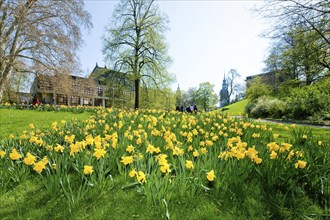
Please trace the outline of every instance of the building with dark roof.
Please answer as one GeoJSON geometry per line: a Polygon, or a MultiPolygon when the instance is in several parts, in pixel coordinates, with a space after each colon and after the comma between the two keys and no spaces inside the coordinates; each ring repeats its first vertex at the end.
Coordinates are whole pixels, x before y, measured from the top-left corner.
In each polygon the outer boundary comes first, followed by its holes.
{"type": "Polygon", "coordinates": [[[274,85],[275,82],[277,82],[276,73],[274,72],[266,72],[268,73],[264,73],[250,76],[246,77],[246,85],[247,89],[253,82],[255,78],[260,77],[263,83],[270,85],[274,85]]]}
{"type": "Polygon", "coordinates": [[[31,88],[31,93],[34,98],[38,98],[41,102],[46,104],[67,105],[77,105],[100,106],[106,107],[117,106],[128,106],[134,95],[133,83],[129,79],[129,77],[125,74],[111,70],[106,67],[98,67],[97,62],[95,67],[88,78],[77,76],[59,75],[55,76],[39,75],[35,78],[33,85],[31,88]]]}

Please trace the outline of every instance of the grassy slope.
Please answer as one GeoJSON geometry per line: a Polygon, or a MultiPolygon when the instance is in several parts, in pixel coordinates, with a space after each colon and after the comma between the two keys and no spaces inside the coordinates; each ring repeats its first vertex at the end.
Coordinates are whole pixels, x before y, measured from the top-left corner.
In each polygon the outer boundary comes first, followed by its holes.
{"type": "Polygon", "coordinates": [[[233,104],[226,106],[223,108],[220,109],[224,112],[225,113],[229,112],[228,113],[233,116],[238,116],[244,114],[246,105],[248,104],[248,99],[243,99],[245,100],[242,100],[233,104]]]}
{"type": "Polygon", "coordinates": [[[92,114],[88,113],[82,113],[76,114],[68,112],[50,112],[42,111],[38,112],[34,110],[28,110],[6,109],[0,109],[0,137],[8,137],[9,134],[20,135],[22,131],[27,130],[30,123],[36,124],[36,127],[40,129],[48,127],[55,121],[59,121],[64,120],[68,121],[73,118],[82,119],[86,119],[92,114]]]}

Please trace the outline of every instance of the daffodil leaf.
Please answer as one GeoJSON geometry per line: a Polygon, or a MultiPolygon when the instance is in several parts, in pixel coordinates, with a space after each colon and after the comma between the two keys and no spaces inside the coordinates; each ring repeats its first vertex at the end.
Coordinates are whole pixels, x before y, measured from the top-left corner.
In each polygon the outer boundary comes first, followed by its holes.
{"type": "Polygon", "coordinates": [[[123,189],[121,190],[133,188],[138,185],[140,185],[140,183],[138,182],[134,182],[132,183],[124,185],[121,189],[123,189]]]}

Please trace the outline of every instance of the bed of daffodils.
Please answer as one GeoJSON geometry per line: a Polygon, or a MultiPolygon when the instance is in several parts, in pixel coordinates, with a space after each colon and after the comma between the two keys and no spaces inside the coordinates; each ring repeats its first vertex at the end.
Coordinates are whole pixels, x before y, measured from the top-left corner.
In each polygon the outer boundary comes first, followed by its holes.
{"type": "Polygon", "coordinates": [[[25,109],[41,111],[55,111],[68,112],[76,113],[89,112],[94,113],[103,108],[104,107],[98,106],[100,107],[90,106],[74,106],[60,105],[44,104],[36,105],[30,104],[26,104],[22,103],[22,104],[13,103],[5,102],[1,102],[0,105],[0,109],[4,108],[5,109],[25,109]]]}
{"type": "Polygon", "coordinates": [[[0,141],[0,189],[1,193],[11,190],[16,185],[32,176],[41,181],[50,195],[64,194],[67,199],[69,207],[74,207],[89,190],[96,190],[100,192],[106,187],[111,187],[113,180],[119,176],[125,178],[126,182],[121,188],[126,189],[136,189],[155,205],[166,204],[174,199],[183,198],[187,200],[196,199],[200,194],[211,192],[219,198],[224,195],[234,197],[240,196],[241,186],[248,183],[260,185],[260,190],[265,200],[271,200],[275,194],[281,193],[286,196],[294,195],[297,188],[316,202],[327,212],[329,211],[330,183],[330,157],[329,142],[325,140],[316,140],[309,131],[293,126],[284,127],[291,132],[291,138],[283,139],[266,124],[256,124],[246,117],[240,118],[230,117],[217,112],[191,114],[153,110],[125,111],[111,108],[109,109],[98,109],[97,113],[85,121],[74,120],[54,122],[49,129],[40,130],[30,123],[30,129],[17,136],[12,135],[7,139],[0,141]]]}

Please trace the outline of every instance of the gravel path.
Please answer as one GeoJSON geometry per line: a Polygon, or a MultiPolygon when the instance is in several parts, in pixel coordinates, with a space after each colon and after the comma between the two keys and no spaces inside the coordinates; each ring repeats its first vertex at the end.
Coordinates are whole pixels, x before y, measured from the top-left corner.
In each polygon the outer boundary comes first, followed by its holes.
{"type": "MultiPolygon", "coordinates": [[[[278,124],[296,124],[298,126],[307,126],[317,128],[326,129],[330,130],[330,126],[328,125],[318,125],[305,123],[293,122],[289,122],[273,120],[263,119],[252,119],[255,121],[260,122],[264,122],[278,124]]],[[[243,116],[231,116],[234,117],[240,118],[243,116]]],[[[329,134],[330,136],[330,133],[329,134]]]]}
{"type": "MultiPolygon", "coordinates": [[[[264,119],[255,119],[256,121],[265,122],[273,123],[282,124],[296,124],[297,126],[301,125],[299,126],[306,126],[318,128],[326,129],[330,130],[330,126],[326,125],[318,125],[305,123],[291,122],[285,122],[272,120],[264,119]]],[[[329,134],[330,136],[330,133],[329,134]]]]}

